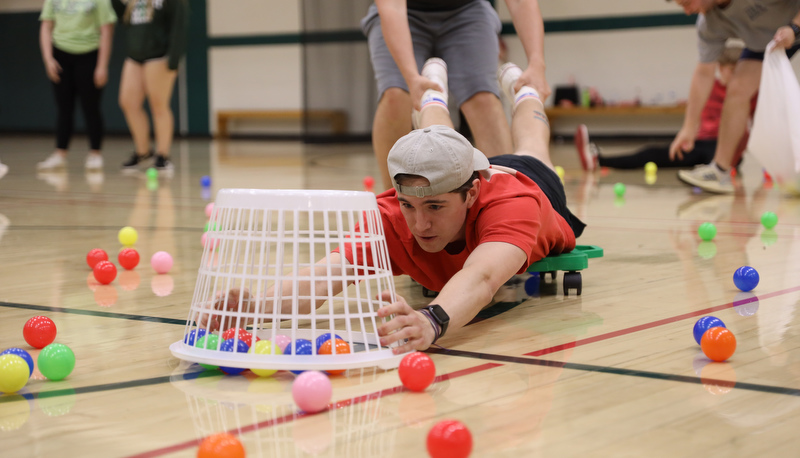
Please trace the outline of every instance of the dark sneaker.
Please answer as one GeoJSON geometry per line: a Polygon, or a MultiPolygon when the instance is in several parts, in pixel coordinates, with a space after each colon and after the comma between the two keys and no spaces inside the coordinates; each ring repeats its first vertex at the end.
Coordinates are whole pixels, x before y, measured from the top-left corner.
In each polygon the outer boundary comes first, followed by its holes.
{"type": "Polygon", "coordinates": [[[122,168],[127,169],[137,168],[141,164],[145,161],[153,157],[153,153],[149,152],[144,155],[140,155],[136,152],[133,152],[131,156],[127,161],[122,164],[122,168]]]}
{"type": "Polygon", "coordinates": [[[155,157],[154,167],[160,171],[164,171],[171,172],[173,171],[174,167],[172,163],[167,156],[162,155],[158,153],[155,157]]]}

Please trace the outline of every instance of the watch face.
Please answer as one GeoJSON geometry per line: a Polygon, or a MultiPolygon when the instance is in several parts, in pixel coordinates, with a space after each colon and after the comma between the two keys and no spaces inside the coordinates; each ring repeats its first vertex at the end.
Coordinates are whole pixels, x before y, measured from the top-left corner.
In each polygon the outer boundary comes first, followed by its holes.
{"type": "Polygon", "coordinates": [[[429,306],[429,309],[434,317],[440,325],[444,324],[449,322],[449,317],[442,307],[437,305],[429,306]]]}

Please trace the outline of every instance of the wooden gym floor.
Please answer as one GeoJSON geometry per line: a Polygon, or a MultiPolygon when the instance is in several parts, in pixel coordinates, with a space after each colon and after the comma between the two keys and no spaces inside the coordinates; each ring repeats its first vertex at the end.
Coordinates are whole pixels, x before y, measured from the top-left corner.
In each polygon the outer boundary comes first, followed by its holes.
{"type": "MultiPolygon", "coordinates": [[[[563,297],[559,282],[544,285],[531,297],[524,291],[526,276],[517,277],[499,292],[496,305],[473,324],[441,340],[442,348],[429,352],[437,366],[437,381],[423,394],[403,390],[395,371],[353,370],[332,379],[334,390],[332,408],[316,415],[299,414],[290,397],[291,374],[280,373],[271,379],[203,372],[172,357],[167,347],[182,337],[200,261],[205,206],[220,188],[361,189],[363,176],[378,174],[369,145],[305,145],[289,142],[181,140],[173,146],[176,174],[149,188],[143,174],[123,176],[117,168],[131,150],[129,139],[107,139],[105,174],[85,175],[82,166],[85,139],[76,137],[68,171],[38,175],[34,165],[52,150],[52,137],[0,137],[0,159],[11,168],[0,184],[0,348],[19,346],[37,354],[22,339],[22,326],[32,315],[48,315],[58,326],[57,342],[69,345],[78,357],[75,371],[63,381],[47,381],[37,372],[20,394],[0,396],[0,441],[3,457],[118,457],[195,456],[199,439],[222,430],[238,434],[250,457],[305,456],[370,457],[424,456],[426,432],[441,419],[457,419],[469,426],[474,438],[473,456],[796,456],[800,423],[800,320],[796,314],[800,292],[800,199],[783,197],[779,189],[762,187],[760,166],[747,161],[742,169],[744,189],[732,197],[697,194],[677,181],[674,170],[661,169],[654,184],[646,184],[643,171],[583,174],[570,143],[552,145],[554,162],[566,167],[566,189],[571,209],[590,225],[578,243],[603,246],[606,257],[592,260],[583,274],[583,295],[563,297]],[[110,286],[95,285],[84,259],[90,248],[101,247],[113,255],[118,250],[117,231],[128,224],[138,229],[142,262],[134,271],[122,272],[110,286]],[[708,363],[691,337],[694,320],[709,313],[721,318],[738,338],[737,352],[727,363],[708,363]],[[758,270],[762,280],[752,294],[738,293],[731,280],[735,268],[749,264],[758,270]],[[175,265],[168,275],[155,275],[148,258],[159,249],[173,254],[175,265]],[[700,244],[695,229],[707,220],[719,228],[715,241],[700,244]],[[772,232],[758,224],[762,211],[775,211],[781,220],[772,232]],[[201,175],[211,175],[214,192],[204,194],[199,183],[201,175]],[[612,189],[615,182],[627,183],[625,199],[616,199],[612,189]]],[[[397,278],[397,291],[415,305],[426,304],[419,288],[406,278],[397,278]]],[[[608,143],[605,151],[620,152],[638,145],[608,143]]]]}

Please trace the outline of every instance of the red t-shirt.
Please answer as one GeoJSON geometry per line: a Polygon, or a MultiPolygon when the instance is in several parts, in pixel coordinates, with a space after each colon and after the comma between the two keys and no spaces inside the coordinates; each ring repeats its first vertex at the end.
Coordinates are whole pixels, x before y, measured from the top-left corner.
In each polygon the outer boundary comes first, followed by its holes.
{"type": "MultiPolygon", "coordinates": [[[[385,233],[392,271],[394,275],[406,274],[430,290],[440,291],[448,280],[462,268],[467,258],[479,244],[489,242],[504,242],[512,244],[523,250],[527,256],[526,262],[519,268],[518,273],[523,273],[530,264],[548,255],[571,251],[575,247],[576,241],[573,231],[564,218],[554,210],[548,199],[536,183],[521,173],[516,174],[496,173],[488,181],[481,176],[481,190],[477,200],[467,213],[465,249],[456,254],[450,254],[445,250],[434,253],[425,252],[417,243],[409,229],[396,198],[396,191],[392,189],[378,195],[377,200],[385,233]]],[[[353,262],[351,245],[347,244],[345,248],[345,256],[349,262],[353,262]]],[[[367,260],[373,259],[372,253],[367,249],[367,260]]],[[[360,266],[362,249],[358,248],[360,266]]]]}
{"type": "MultiPolygon", "coordinates": [[[[726,94],[726,86],[722,84],[719,80],[715,80],[714,85],[701,114],[700,126],[696,138],[699,140],[717,140],[722,110],[723,105],[726,94]]],[[[750,116],[752,116],[754,112],[757,100],[757,94],[751,99],[750,116]]]]}

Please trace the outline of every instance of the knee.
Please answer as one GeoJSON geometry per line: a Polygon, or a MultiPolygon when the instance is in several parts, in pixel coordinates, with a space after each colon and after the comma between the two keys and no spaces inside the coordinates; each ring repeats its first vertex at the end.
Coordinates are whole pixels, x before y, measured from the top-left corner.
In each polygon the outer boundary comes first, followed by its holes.
{"type": "Polygon", "coordinates": [[[402,89],[395,87],[386,90],[380,98],[379,105],[383,112],[408,114],[411,110],[411,103],[409,93],[402,89]]]}
{"type": "Polygon", "coordinates": [[[155,117],[160,118],[166,116],[171,116],[172,112],[168,102],[163,102],[153,103],[152,100],[149,104],[151,113],[155,117]]]}
{"type": "Polygon", "coordinates": [[[472,114],[476,116],[489,115],[494,115],[503,111],[502,104],[497,96],[490,92],[478,92],[463,103],[460,108],[466,115],[472,114]]]}
{"type": "Polygon", "coordinates": [[[125,93],[124,91],[120,91],[118,101],[120,108],[124,111],[129,112],[143,109],[142,108],[142,101],[137,98],[125,93]]]}

